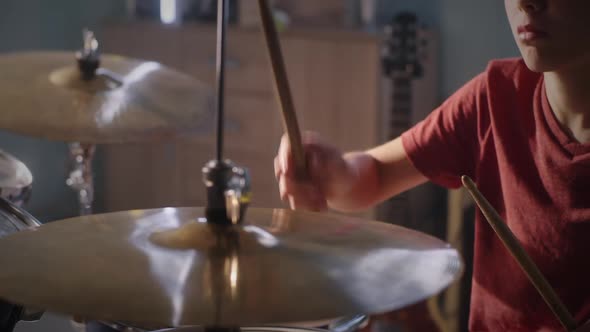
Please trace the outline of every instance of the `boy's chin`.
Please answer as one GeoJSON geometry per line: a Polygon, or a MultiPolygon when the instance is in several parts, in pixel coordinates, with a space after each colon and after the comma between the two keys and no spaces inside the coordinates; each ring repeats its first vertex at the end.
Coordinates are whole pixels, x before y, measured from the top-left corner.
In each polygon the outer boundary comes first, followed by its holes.
{"type": "Polygon", "coordinates": [[[523,58],[526,65],[531,71],[539,73],[548,72],[556,70],[559,66],[553,61],[548,61],[548,59],[543,59],[536,56],[528,56],[524,55],[523,58]]]}
{"type": "Polygon", "coordinates": [[[542,50],[537,49],[537,50],[532,49],[524,50],[521,49],[521,53],[525,63],[531,71],[540,73],[560,71],[563,70],[570,71],[577,68],[586,68],[590,67],[590,52],[586,52],[589,54],[580,54],[566,53],[561,51],[548,49],[542,50]]]}
{"type": "Polygon", "coordinates": [[[556,52],[552,49],[547,47],[531,47],[527,46],[519,45],[520,52],[522,57],[524,61],[527,66],[531,71],[540,73],[545,72],[553,71],[557,69],[563,61],[563,56],[560,56],[560,52],[556,52]]]}

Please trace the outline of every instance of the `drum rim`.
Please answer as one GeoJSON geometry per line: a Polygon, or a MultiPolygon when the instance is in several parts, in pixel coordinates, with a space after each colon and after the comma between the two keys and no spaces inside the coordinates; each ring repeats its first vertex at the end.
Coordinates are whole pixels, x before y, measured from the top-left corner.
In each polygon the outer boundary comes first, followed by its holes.
{"type": "MultiPolygon", "coordinates": [[[[311,322],[303,322],[284,325],[283,324],[242,327],[240,331],[251,332],[328,332],[334,329],[337,330],[340,325],[355,324],[362,327],[370,317],[364,314],[355,315],[340,317],[330,320],[311,322]],[[329,326],[329,329],[321,329],[316,326],[329,326]],[[342,321],[344,323],[337,324],[342,321]],[[298,326],[297,324],[302,324],[298,326]]],[[[130,330],[136,332],[177,332],[190,331],[191,329],[198,328],[198,326],[185,326],[164,328],[153,330],[147,330],[143,327],[120,322],[113,322],[101,321],[101,323],[117,330],[124,331],[130,330]]]]}
{"type": "Polygon", "coordinates": [[[13,217],[17,219],[23,223],[22,225],[17,225],[13,222],[19,231],[22,230],[33,227],[37,227],[42,225],[42,223],[32,215],[23,209],[17,206],[17,205],[2,197],[0,197],[0,210],[4,213],[8,214],[13,217]]]}
{"type": "MultiPolygon", "coordinates": [[[[240,331],[247,332],[329,332],[329,330],[314,328],[289,327],[284,326],[261,326],[257,327],[244,327],[240,328],[240,331]]],[[[195,327],[180,327],[176,328],[172,328],[153,331],[154,332],[193,332],[195,327]]]]}

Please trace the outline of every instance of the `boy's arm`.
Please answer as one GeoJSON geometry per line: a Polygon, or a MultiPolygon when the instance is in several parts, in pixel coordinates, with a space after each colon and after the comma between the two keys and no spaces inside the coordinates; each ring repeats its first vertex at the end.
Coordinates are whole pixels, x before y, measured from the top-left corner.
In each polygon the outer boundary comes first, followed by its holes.
{"type": "Polygon", "coordinates": [[[392,141],[364,152],[346,153],[344,157],[355,175],[355,181],[348,193],[341,195],[336,195],[328,201],[328,205],[335,210],[346,211],[354,211],[366,209],[393,196],[426,182],[427,178],[415,168],[408,158],[400,137],[392,141]]]}

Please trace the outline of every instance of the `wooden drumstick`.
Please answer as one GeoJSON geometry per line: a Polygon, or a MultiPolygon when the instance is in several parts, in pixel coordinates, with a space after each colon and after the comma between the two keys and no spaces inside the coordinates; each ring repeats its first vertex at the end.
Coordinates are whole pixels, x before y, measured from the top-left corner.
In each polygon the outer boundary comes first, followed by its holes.
{"type": "Polygon", "coordinates": [[[567,331],[572,331],[576,329],[577,324],[572,316],[538,268],[529,256],[506,224],[497,212],[477,188],[475,184],[470,177],[464,175],[461,179],[464,186],[473,198],[487,220],[505,246],[516,260],[529,279],[567,331]]]}
{"type": "Polygon", "coordinates": [[[279,40],[274,21],[273,16],[266,0],[258,0],[260,15],[264,32],[268,52],[272,68],[276,89],[282,110],[283,126],[288,136],[295,165],[296,176],[303,178],[307,178],[306,160],[297,119],[282,54],[279,40]]]}

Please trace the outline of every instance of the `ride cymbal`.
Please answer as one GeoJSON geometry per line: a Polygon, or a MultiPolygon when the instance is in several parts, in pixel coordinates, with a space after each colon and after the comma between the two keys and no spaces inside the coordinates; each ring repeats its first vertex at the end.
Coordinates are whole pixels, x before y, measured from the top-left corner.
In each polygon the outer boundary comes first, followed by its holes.
{"type": "Polygon", "coordinates": [[[432,296],[454,281],[462,271],[462,262],[458,253],[446,243],[421,233],[393,225],[343,216],[275,209],[249,209],[242,225],[221,226],[206,222],[203,208],[164,208],[148,210],[138,210],[80,217],[50,223],[0,239],[0,292],[0,297],[16,303],[94,319],[172,326],[200,325],[207,326],[254,326],[324,320],[361,313],[368,314],[392,311],[432,296]]]}

